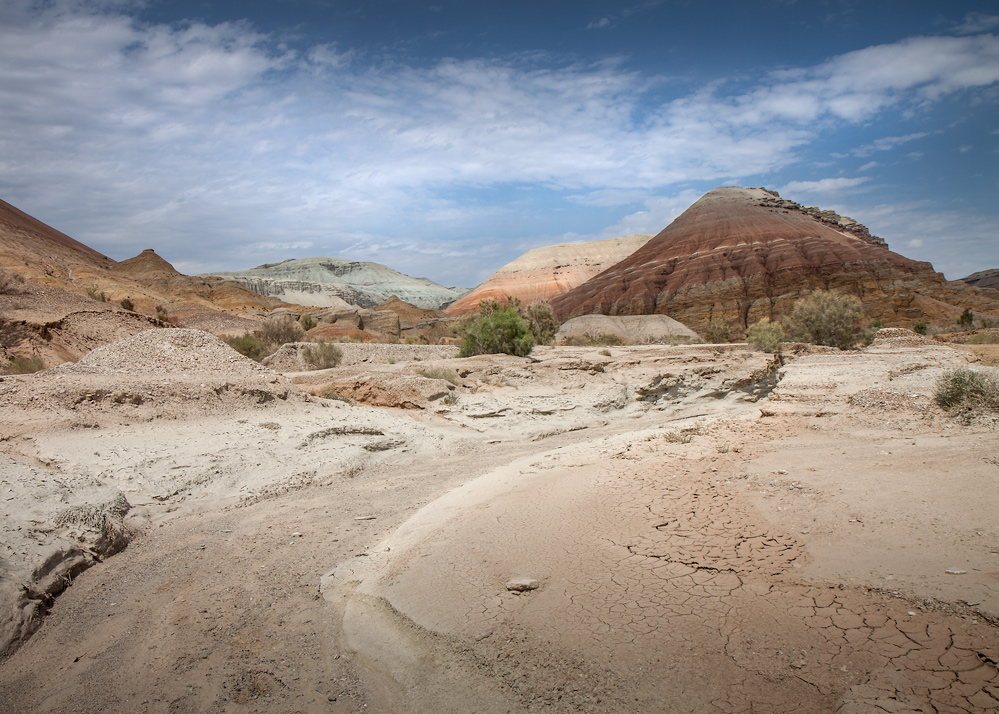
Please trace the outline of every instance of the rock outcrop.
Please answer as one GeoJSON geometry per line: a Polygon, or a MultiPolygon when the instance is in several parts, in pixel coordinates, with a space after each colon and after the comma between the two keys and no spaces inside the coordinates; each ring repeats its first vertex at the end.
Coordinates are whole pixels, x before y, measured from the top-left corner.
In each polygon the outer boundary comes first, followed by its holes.
{"type": "Polygon", "coordinates": [[[444,287],[425,278],[413,278],[380,264],[327,257],[291,259],[275,264],[265,264],[246,271],[216,273],[217,276],[233,279],[258,294],[275,297],[288,302],[306,306],[329,307],[352,305],[364,308],[374,308],[394,296],[420,308],[434,309],[458,299],[465,293],[465,289],[444,287]]]}
{"type": "Polygon", "coordinates": [[[852,219],[780,199],[776,192],[760,188],[723,187],[707,193],[654,238],[625,259],[580,286],[551,301],[556,313],[563,319],[593,313],[616,315],[666,313],[696,331],[703,331],[711,320],[721,318],[738,330],[764,317],[775,319],[788,312],[794,301],[810,290],[821,289],[856,295],[862,300],[866,316],[890,326],[910,326],[916,320],[953,322],[965,307],[999,316],[999,300],[993,292],[967,287],[964,283],[947,281],[927,263],[915,261],[888,250],[884,242],[852,219]]]}
{"type": "Polygon", "coordinates": [[[449,316],[460,316],[475,311],[480,300],[489,299],[501,300],[508,296],[518,298],[525,304],[552,299],[580,285],[631,254],[651,239],[649,234],[637,234],[628,236],[598,241],[559,244],[531,250],[501,268],[483,283],[444,310],[449,316]]]}

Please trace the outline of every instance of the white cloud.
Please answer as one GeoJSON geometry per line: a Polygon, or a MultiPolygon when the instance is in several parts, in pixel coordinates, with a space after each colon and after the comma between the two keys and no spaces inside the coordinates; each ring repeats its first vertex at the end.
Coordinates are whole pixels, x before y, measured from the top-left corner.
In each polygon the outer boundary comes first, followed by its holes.
{"type": "Polygon", "coordinates": [[[927,132],[919,132],[901,136],[885,137],[866,145],[857,148],[852,151],[852,155],[863,158],[867,157],[877,152],[886,151],[909,142],[923,138],[930,134],[927,132]]]}
{"type": "Polygon", "coordinates": [[[778,191],[783,195],[787,193],[831,194],[858,186],[870,180],[870,177],[858,177],[852,178],[841,177],[837,178],[828,178],[815,181],[793,181],[781,187],[778,191]]]}
{"type": "Polygon", "coordinates": [[[991,31],[999,27],[999,15],[991,15],[976,12],[966,15],[964,22],[955,28],[955,32],[962,34],[977,34],[991,31]]]}
{"type": "Polygon", "coordinates": [[[612,25],[612,21],[607,17],[603,17],[598,20],[594,20],[587,24],[586,28],[587,30],[598,29],[606,29],[612,25]]]}

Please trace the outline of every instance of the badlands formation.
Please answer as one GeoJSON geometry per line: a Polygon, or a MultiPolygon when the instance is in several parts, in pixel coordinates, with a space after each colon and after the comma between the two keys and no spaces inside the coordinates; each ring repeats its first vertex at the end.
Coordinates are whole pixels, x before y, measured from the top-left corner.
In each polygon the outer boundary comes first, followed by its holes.
{"type": "Polygon", "coordinates": [[[508,296],[519,299],[525,305],[554,298],[582,284],[633,253],[653,237],[646,234],[636,234],[628,236],[582,243],[565,243],[533,249],[501,268],[482,284],[444,310],[448,315],[459,316],[475,312],[480,301],[487,299],[502,300],[508,296]]]}
{"type": "Polygon", "coordinates": [[[93,351],[77,363],[0,381],[1,631],[0,712],[840,712],[990,712],[999,707],[999,531],[995,419],[958,423],[932,402],[935,379],[946,369],[975,363],[976,353],[890,328],[859,352],[796,345],[779,358],[738,345],[537,348],[527,359],[500,355],[458,359],[450,347],[351,344],[341,367],[318,372],[275,371],[247,360],[204,331],[155,328],[93,351]]]}
{"type": "Polygon", "coordinates": [[[723,187],[707,193],[654,238],[625,259],[585,283],[552,300],[552,306],[562,319],[595,312],[610,315],[665,313],[701,334],[712,319],[723,319],[737,332],[763,318],[781,317],[804,291],[821,289],[852,294],[862,299],[866,316],[889,326],[911,327],[915,321],[953,323],[965,308],[999,315],[999,293],[979,290],[959,281],[949,282],[928,263],[914,261],[888,250],[884,242],[854,220],[780,198],[775,192],[760,188],[723,187]]]}

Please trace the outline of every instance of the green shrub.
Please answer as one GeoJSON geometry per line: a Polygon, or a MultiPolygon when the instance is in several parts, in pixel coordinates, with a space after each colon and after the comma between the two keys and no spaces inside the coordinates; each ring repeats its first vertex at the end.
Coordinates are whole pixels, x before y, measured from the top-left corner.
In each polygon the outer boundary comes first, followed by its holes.
{"type": "Polygon", "coordinates": [[[303,314],[300,319],[300,324],[303,331],[307,332],[316,326],[316,323],[312,316],[308,314],[303,314]]]}
{"type": "Polygon", "coordinates": [[[707,342],[713,344],[726,343],[730,341],[731,337],[731,329],[727,322],[721,319],[717,318],[710,321],[705,332],[704,336],[707,342]]]}
{"type": "Polygon", "coordinates": [[[19,288],[24,282],[24,278],[19,274],[15,272],[9,272],[0,268],[0,294],[15,294],[19,292],[19,288]]]}
{"type": "Polygon", "coordinates": [[[451,406],[456,405],[459,400],[459,396],[456,392],[452,391],[446,395],[442,398],[441,402],[446,405],[451,406]]]}
{"type": "Polygon", "coordinates": [[[975,411],[984,410],[999,412],[999,378],[994,373],[964,368],[958,368],[943,373],[936,383],[935,400],[940,406],[948,411],[961,413],[968,419],[975,411]]]}
{"type": "Polygon", "coordinates": [[[928,327],[926,323],[921,321],[917,321],[914,325],[913,330],[918,334],[922,335],[926,335],[928,327]]]}
{"type": "Polygon", "coordinates": [[[108,300],[106,293],[98,290],[98,286],[95,284],[86,288],[86,293],[89,298],[101,302],[107,302],[108,300]]]}
{"type": "Polygon", "coordinates": [[[853,348],[867,337],[861,323],[863,316],[863,309],[860,300],[855,297],[818,290],[795,303],[785,325],[788,340],[837,347],[841,349],[853,348]]]}
{"type": "Polygon", "coordinates": [[[341,349],[333,343],[325,342],[321,342],[305,347],[302,352],[302,357],[304,362],[313,369],[327,369],[335,367],[342,361],[343,353],[341,349]]]}
{"type": "Polygon", "coordinates": [[[504,353],[519,356],[527,356],[532,350],[536,341],[526,322],[518,314],[517,304],[510,300],[504,306],[494,300],[480,302],[479,316],[466,323],[463,332],[463,340],[459,353],[460,358],[481,354],[504,353]]]}
{"type": "Polygon", "coordinates": [[[578,334],[565,339],[562,343],[565,346],[585,347],[602,346],[622,346],[626,343],[622,338],[615,334],[610,334],[602,333],[595,336],[588,333],[578,334]]]}
{"type": "Polygon", "coordinates": [[[284,344],[302,341],[304,333],[300,325],[289,315],[275,319],[268,320],[265,325],[255,334],[264,342],[275,347],[279,347],[284,344]]]}
{"type": "Polygon", "coordinates": [[[443,379],[456,386],[460,384],[459,377],[455,370],[444,367],[435,367],[417,370],[417,374],[430,379],[443,379]]]}
{"type": "Polygon", "coordinates": [[[767,352],[777,352],[779,349],[784,337],[784,332],[782,326],[778,323],[771,323],[766,317],[764,319],[750,326],[746,333],[746,342],[755,348],[767,352]]]}
{"type": "Polygon", "coordinates": [[[236,351],[245,356],[258,362],[270,354],[269,347],[253,334],[247,333],[242,336],[226,338],[226,342],[236,351]]]}
{"type": "Polygon", "coordinates": [[[127,297],[120,300],[120,306],[124,309],[130,311],[134,311],[134,303],[127,297]]]}
{"type": "Polygon", "coordinates": [[[523,310],[523,318],[527,321],[528,327],[535,340],[536,344],[543,345],[548,345],[552,343],[559,326],[550,304],[544,300],[532,304],[523,310]]]}
{"type": "Polygon", "coordinates": [[[958,325],[961,330],[971,330],[974,322],[974,316],[970,308],[966,308],[958,320],[958,325]]]}
{"type": "Polygon", "coordinates": [[[8,365],[8,371],[12,374],[31,374],[44,369],[44,365],[43,360],[39,357],[35,356],[33,357],[15,357],[11,359],[8,365]]]}

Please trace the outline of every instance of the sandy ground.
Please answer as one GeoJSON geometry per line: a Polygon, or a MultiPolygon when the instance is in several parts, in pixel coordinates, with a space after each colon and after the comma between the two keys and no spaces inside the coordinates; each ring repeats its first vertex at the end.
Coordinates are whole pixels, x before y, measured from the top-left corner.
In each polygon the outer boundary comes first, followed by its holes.
{"type": "Polygon", "coordinates": [[[358,365],[289,378],[236,361],[226,363],[223,389],[214,345],[200,342],[202,373],[163,369],[154,375],[116,373],[109,355],[75,376],[50,371],[1,383],[0,400],[19,403],[0,427],[4,520],[2,570],[11,653],[0,665],[0,712],[983,712],[999,710],[999,456],[994,423],[958,424],[932,404],[933,383],[943,369],[966,364],[972,353],[915,339],[881,343],[864,352],[812,351],[775,364],[769,356],[732,346],[537,349],[531,358],[487,357],[370,364],[362,378],[406,394],[411,409],[386,409],[310,397],[300,390],[362,377],[358,365]],[[114,381],[121,394],[153,393],[143,404],[77,398],[90,379],[114,381]],[[419,372],[435,365],[455,369],[459,384],[428,391],[419,372]]]}

